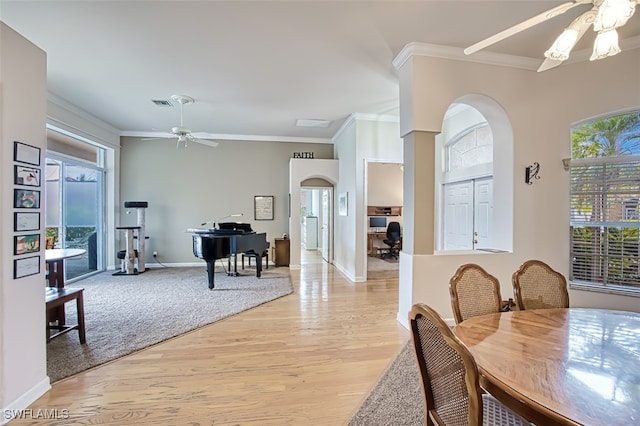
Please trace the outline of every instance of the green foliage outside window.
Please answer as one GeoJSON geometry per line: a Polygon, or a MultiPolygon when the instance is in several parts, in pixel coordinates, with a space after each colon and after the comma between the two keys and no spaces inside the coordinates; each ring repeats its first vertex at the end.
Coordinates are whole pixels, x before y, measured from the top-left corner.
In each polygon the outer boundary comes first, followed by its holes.
{"type": "Polygon", "coordinates": [[[571,280],[606,286],[618,286],[640,288],[640,265],[639,261],[640,231],[639,209],[640,199],[640,123],[640,111],[588,122],[572,130],[571,199],[571,280]]]}

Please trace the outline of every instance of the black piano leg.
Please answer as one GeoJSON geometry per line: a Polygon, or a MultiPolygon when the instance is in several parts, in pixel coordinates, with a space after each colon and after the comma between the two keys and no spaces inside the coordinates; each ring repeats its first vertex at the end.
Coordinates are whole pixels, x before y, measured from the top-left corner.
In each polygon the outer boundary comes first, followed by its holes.
{"type": "Polygon", "coordinates": [[[215,264],[215,260],[214,260],[210,262],[207,262],[207,266],[208,282],[209,289],[213,289],[214,287],[214,278],[215,264]]]}
{"type": "Polygon", "coordinates": [[[257,255],[256,258],[256,275],[258,278],[261,277],[262,265],[262,259],[260,255],[257,255]]]}

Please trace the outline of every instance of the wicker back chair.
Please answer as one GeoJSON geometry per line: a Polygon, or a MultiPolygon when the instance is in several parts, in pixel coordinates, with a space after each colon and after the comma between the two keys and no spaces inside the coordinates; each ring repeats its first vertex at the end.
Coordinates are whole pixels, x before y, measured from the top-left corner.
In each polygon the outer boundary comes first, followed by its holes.
{"type": "Polygon", "coordinates": [[[497,278],[487,272],[477,264],[465,264],[458,268],[458,269],[450,281],[449,287],[452,307],[456,324],[457,324],[471,317],[492,313],[500,312],[502,303],[501,298],[499,282],[497,278]]]}
{"type": "Polygon", "coordinates": [[[537,260],[529,260],[522,264],[518,270],[512,275],[512,280],[514,295],[520,310],[531,309],[560,308],[569,308],[569,299],[566,279],[562,274],[554,270],[544,262],[537,260]]]}
{"type": "Polygon", "coordinates": [[[422,304],[415,304],[409,315],[413,345],[423,387],[425,418],[425,424],[429,426],[436,425],[446,426],[453,425],[477,426],[482,425],[530,425],[526,421],[504,406],[489,394],[483,393],[480,387],[478,367],[472,355],[466,347],[454,334],[439,314],[429,306],[422,304]]]}

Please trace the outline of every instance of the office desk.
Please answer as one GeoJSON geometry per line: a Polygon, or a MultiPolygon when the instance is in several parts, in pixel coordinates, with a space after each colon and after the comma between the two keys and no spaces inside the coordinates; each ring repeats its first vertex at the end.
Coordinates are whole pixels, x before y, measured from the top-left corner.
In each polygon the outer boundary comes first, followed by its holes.
{"type": "MultiPolygon", "coordinates": [[[[369,256],[377,256],[377,247],[381,247],[385,249],[385,251],[388,250],[388,246],[382,241],[386,238],[386,230],[384,231],[369,231],[367,237],[368,235],[367,242],[367,252],[369,256]],[[378,242],[378,244],[375,243],[378,242]]],[[[402,238],[401,236],[399,246],[399,250],[403,249],[402,248],[402,238]]]]}
{"type": "Polygon", "coordinates": [[[376,250],[374,242],[378,239],[379,244],[385,244],[381,242],[386,236],[386,231],[369,231],[367,237],[367,249],[368,255],[372,256],[376,256],[376,250]]]}
{"type": "Polygon", "coordinates": [[[482,375],[481,385],[500,400],[538,425],[623,425],[640,424],[640,314],[613,310],[571,308],[518,311],[480,316],[468,319],[454,327],[454,332],[467,346],[473,354],[482,375]]]}

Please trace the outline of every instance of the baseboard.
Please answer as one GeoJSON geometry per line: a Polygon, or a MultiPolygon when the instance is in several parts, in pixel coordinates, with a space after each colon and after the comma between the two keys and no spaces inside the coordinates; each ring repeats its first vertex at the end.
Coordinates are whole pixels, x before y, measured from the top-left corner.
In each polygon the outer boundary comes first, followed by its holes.
{"type": "Polygon", "coordinates": [[[37,411],[29,412],[29,410],[25,410],[27,407],[47,392],[51,387],[49,379],[47,375],[42,381],[37,384],[21,396],[6,407],[3,408],[2,417],[0,420],[0,425],[4,425],[15,418],[34,419],[34,420],[40,418],[37,411]]]}

